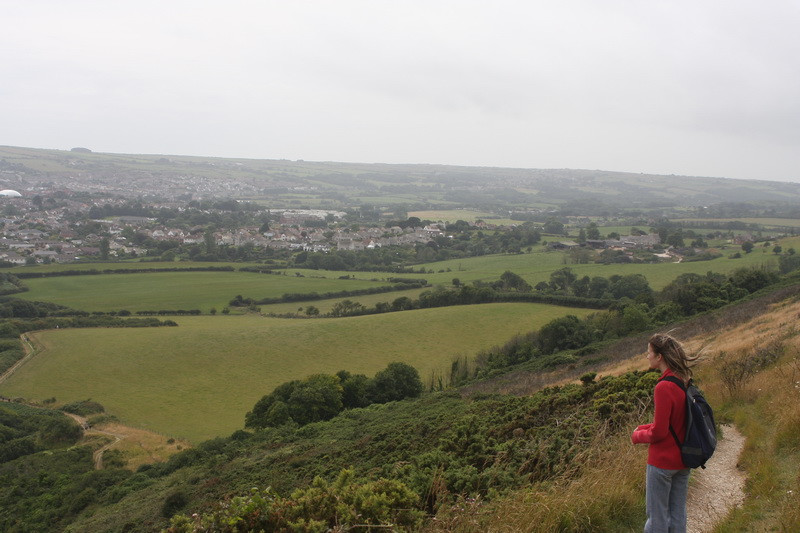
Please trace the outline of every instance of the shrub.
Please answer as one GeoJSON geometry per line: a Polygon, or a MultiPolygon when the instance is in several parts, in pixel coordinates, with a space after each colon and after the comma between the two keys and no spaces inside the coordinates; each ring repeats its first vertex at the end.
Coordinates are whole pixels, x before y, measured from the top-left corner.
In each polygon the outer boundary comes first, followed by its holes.
{"type": "Polygon", "coordinates": [[[166,497],[162,506],[161,513],[166,518],[170,518],[187,505],[188,499],[185,493],[178,489],[177,491],[173,492],[166,497]]]}
{"type": "Polygon", "coordinates": [[[61,408],[63,411],[81,416],[86,416],[92,414],[105,412],[103,406],[97,402],[88,399],[82,401],[74,402],[65,405],[61,408]]]}
{"type": "Polygon", "coordinates": [[[779,358],[783,351],[783,345],[778,341],[774,341],[751,352],[747,351],[739,355],[729,356],[723,352],[719,356],[722,361],[718,368],[720,379],[731,397],[739,392],[743,384],[757,373],[773,363],[779,358]]]}
{"type": "Polygon", "coordinates": [[[400,531],[416,530],[422,523],[423,513],[415,509],[418,502],[418,496],[401,482],[384,479],[368,482],[355,482],[353,470],[343,470],[332,484],[319,477],[315,478],[311,486],[297,490],[287,498],[281,498],[269,488],[263,490],[253,489],[248,496],[237,496],[228,501],[220,503],[214,511],[201,515],[186,516],[180,515],[173,517],[168,533],[260,531],[346,531],[355,526],[371,530],[370,526],[400,531]]]}
{"type": "Polygon", "coordinates": [[[410,365],[400,362],[393,362],[388,365],[387,368],[377,373],[373,379],[369,384],[369,394],[375,403],[382,403],[416,397],[420,395],[424,388],[423,384],[416,369],[410,365]]]}

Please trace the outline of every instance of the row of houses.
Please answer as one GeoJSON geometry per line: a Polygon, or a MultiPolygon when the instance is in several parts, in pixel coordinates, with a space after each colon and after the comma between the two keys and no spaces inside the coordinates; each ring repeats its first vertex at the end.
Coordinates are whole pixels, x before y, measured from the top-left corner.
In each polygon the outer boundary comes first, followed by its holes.
{"type": "MultiPolygon", "coordinates": [[[[248,244],[256,247],[327,252],[333,249],[348,250],[361,250],[389,246],[412,246],[418,243],[426,243],[445,232],[437,225],[412,228],[370,228],[354,231],[346,229],[333,232],[319,228],[303,228],[293,225],[263,232],[257,226],[243,227],[236,230],[215,232],[212,237],[216,245],[242,246],[248,244]]],[[[24,264],[32,258],[38,262],[68,262],[99,255],[102,237],[92,233],[81,238],[71,229],[54,230],[61,240],[52,239],[46,232],[38,230],[10,228],[0,240],[0,260],[15,264],[24,264]]],[[[207,239],[204,227],[185,229],[158,226],[150,228],[140,227],[135,231],[157,241],[174,241],[184,245],[204,245],[207,239]]],[[[132,245],[123,235],[127,221],[136,224],[146,222],[140,219],[130,221],[121,219],[142,217],[122,217],[112,221],[100,219],[111,237],[108,241],[110,255],[147,255],[147,248],[132,245]]]]}

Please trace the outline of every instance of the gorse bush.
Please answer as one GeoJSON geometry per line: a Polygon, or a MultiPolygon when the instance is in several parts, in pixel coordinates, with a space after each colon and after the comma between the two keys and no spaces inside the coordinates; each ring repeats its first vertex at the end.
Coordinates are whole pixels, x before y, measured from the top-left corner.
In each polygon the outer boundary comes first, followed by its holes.
{"type": "Polygon", "coordinates": [[[319,477],[315,478],[310,487],[296,490],[288,497],[282,498],[269,489],[253,489],[248,496],[238,496],[219,504],[214,511],[200,515],[178,515],[173,518],[166,533],[180,533],[260,531],[289,532],[301,531],[322,533],[335,529],[343,531],[353,528],[369,530],[371,526],[383,526],[395,531],[409,531],[417,529],[422,523],[423,513],[416,509],[418,497],[403,484],[394,480],[380,479],[370,482],[356,482],[353,470],[343,470],[332,484],[319,477]]]}

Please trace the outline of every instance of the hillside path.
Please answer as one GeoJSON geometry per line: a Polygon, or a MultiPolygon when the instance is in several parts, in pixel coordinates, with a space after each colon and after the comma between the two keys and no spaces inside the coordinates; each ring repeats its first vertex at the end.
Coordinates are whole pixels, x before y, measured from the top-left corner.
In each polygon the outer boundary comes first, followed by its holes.
{"type": "Polygon", "coordinates": [[[91,428],[87,423],[87,419],[76,414],[64,412],[66,415],[72,418],[84,428],[84,434],[99,434],[111,437],[115,440],[105,445],[93,453],[93,458],[95,466],[95,469],[99,470],[103,468],[103,453],[122,440],[127,437],[127,435],[108,432],[91,428]]]}
{"type": "Polygon", "coordinates": [[[35,347],[27,334],[21,334],[20,338],[24,352],[25,352],[24,356],[20,359],[4,372],[0,376],[0,383],[4,382],[9,377],[20,367],[40,351],[36,346],[35,347]]]}
{"type": "Polygon", "coordinates": [[[723,425],[722,436],[712,457],[706,464],[706,469],[697,469],[693,471],[690,483],[687,505],[688,524],[687,533],[707,533],[735,507],[741,505],[744,500],[744,491],[745,475],[737,466],[738,460],[744,446],[745,439],[733,425],[723,425]]]}

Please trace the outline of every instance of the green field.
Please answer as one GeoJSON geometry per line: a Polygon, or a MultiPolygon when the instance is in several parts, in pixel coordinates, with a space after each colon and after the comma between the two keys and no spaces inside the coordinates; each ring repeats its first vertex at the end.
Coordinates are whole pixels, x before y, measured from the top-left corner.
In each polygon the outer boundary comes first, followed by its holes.
{"type": "Polygon", "coordinates": [[[300,302],[293,302],[264,305],[259,306],[261,310],[262,314],[274,313],[275,314],[285,314],[289,313],[296,314],[305,315],[304,311],[299,311],[300,307],[304,309],[310,305],[317,307],[321,313],[327,313],[337,303],[347,299],[361,304],[368,307],[372,307],[379,302],[392,303],[396,298],[407,297],[413,300],[418,298],[420,293],[431,289],[425,288],[415,289],[349,297],[300,302]]]}
{"type": "MultiPolygon", "coordinates": [[[[615,274],[642,274],[647,278],[652,288],[657,290],[662,288],[681,274],[689,272],[703,274],[709,271],[721,273],[729,273],[738,268],[747,267],[776,266],[778,261],[775,255],[764,249],[757,246],[751,254],[742,254],[741,259],[729,259],[728,256],[742,249],[736,245],[723,250],[724,256],[710,261],[671,263],[639,264],[571,264],[567,262],[565,254],[556,251],[526,254],[501,254],[438,262],[424,265],[435,272],[424,276],[432,284],[450,284],[453,278],[458,278],[463,282],[497,280],[502,272],[509,270],[521,276],[529,283],[533,285],[541,281],[549,281],[550,272],[563,267],[569,267],[579,276],[597,276],[608,277],[615,274]]],[[[796,241],[788,239],[780,243],[791,243],[796,241]]]]}
{"type": "MultiPolygon", "coordinates": [[[[316,372],[333,372],[343,369],[370,375],[396,359],[417,366],[424,379],[447,368],[455,354],[471,356],[490,345],[505,343],[513,334],[534,330],[555,317],[570,313],[583,316],[591,311],[531,304],[493,304],[432,309],[340,319],[291,320],[265,318],[254,314],[178,318],[178,328],[118,329],[78,329],[36,333],[48,349],[29,362],[0,387],[0,394],[41,399],[54,396],[62,403],[92,397],[129,424],[196,441],[228,433],[242,426],[244,414],[256,400],[280,383],[316,372]]],[[[385,273],[347,273],[288,269],[286,276],[237,272],[165,272],[54,277],[24,280],[30,289],[22,298],[49,301],[88,311],[182,309],[221,310],[236,294],[254,298],[275,297],[283,294],[351,290],[388,284],[385,273]],[[344,273],[360,279],[339,279],[344,273]]],[[[410,278],[424,278],[434,285],[450,285],[455,277],[463,283],[497,280],[503,271],[512,270],[532,284],[548,280],[552,271],[567,265],[579,275],[608,277],[615,274],[644,274],[654,289],[660,289],[681,273],[729,272],[745,266],[774,266],[778,260],[770,248],[760,247],[736,260],[727,256],[742,248],[731,246],[723,251],[726,256],[712,261],[650,264],[567,264],[565,253],[537,249],[534,253],[484,256],[427,264],[428,273],[401,275],[410,278]]],[[[262,306],[262,313],[296,313],[299,308],[315,304],[323,313],[343,298],[262,306]]],[[[390,302],[401,296],[416,298],[421,289],[348,298],[369,306],[378,301],[390,302]]],[[[779,241],[785,247],[800,248],[800,237],[779,241]]],[[[85,265],[80,268],[104,268],[108,265],[85,265]]]]}
{"type": "Polygon", "coordinates": [[[453,223],[459,220],[463,220],[467,222],[474,222],[479,219],[491,224],[508,225],[521,223],[521,221],[517,221],[507,218],[500,218],[496,215],[485,211],[481,211],[464,209],[455,209],[451,210],[433,210],[408,212],[409,217],[414,216],[424,220],[441,221],[453,223]]]}
{"type": "MultiPolygon", "coordinates": [[[[286,275],[272,275],[243,272],[158,272],[142,274],[118,274],[37,278],[23,280],[30,290],[16,296],[25,299],[47,301],[86,311],[185,309],[199,309],[205,313],[213,307],[220,311],[236,295],[257,299],[280,296],[286,293],[332,292],[390,285],[388,273],[318,271],[298,269],[285,269],[286,275]],[[346,275],[356,278],[344,280],[338,278],[346,275]]],[[[728,273],[743,267],[775,267],[778,258],[768,249],[757,245],[753,252],[735,260],[728,257],[736,252],[741,252],[741,246],[728,245],[720,250],[724,256],[711,261],[646,264],[570,264],[566,254],[537,246],[533,253],[491,255],[436,262],[418,266],[430,271],[424,274],[401,274],[407,278],[422,278],[434,285],[450,285],[455,277],[465,283],[476,281],[494,282],[506,269],[516,273],[533,285],[541,281],[548,281],[551,271],[567,266],[580,276],[610,276],[616,274],[643,274],[653,289],[661,289],[680,274],[689,272],[703,274],[709,271],[728,273]]],[[[262,311],[279,313],[296,312],[298,307],[312,304],[324,311],[342,298],[319,304],[311,302],[301,302],[264,307],[262,311]]],[[[377,301],[389,302],[403,295],[391,292],[367,297],[352,297],[348,298],[371,306],[377,301]]],[[[788,238],[776,241],[785,248],[794,247],[800,249],[800,238],[788,238]]],[[[90,264],[80,268],[115,268],[108,265],[90,264]]],[[[49,269],[64,270],[67,265],[52,265],[49,269]]],[[[114,265],[119,268],[133,268],[134,264],[114,265]]],[[[173,264],[146,264],[150,268],[173,264]]],[[[30,271],[44,270],[49,267],[38,267],[30,271]]]]}
{"type": "Polygon", "coordinates": [[[392,361],[402,360],[418,368],[424,380],[448,367],[454,355],[469,355],[504,342],[516,334],[536,329],[554,318],[570,313],[583,317],[591,311],[536,304],[489,304],[430,309],[339,319],[270,319],[252,315],[178,318],[179,328],[79,329],[40,332],[36,334],[47,349],[27,362],[0,387],[0,394],[11,397],[20,396],[39,400],[54,396],[60,403],[92,398],[125,423],[196,442],[242,428],[244,415],[260,397],[282,382],[321,372],[333,373],[342,369],[372,375],[392,361]]]}
{"type": "Polygon", "coordinates": [[[750,224],[758,224],[765,227],[800,227],[800,219],[780,218],[715,218],[711,219],[697,218],[686,218],[684,219],[674,219],[678,222],[706,222],[721,223],[738,221],[750,224]]]}
{"type": "MultiPolygon", "coordinates": [[[[293,272],[286,276],[243,272],[158,272],[138,274],[117,274],[36,278],[23,280],[30,290],[16,296],[21,298],[51,302],[86,311],[105,311],[127,309],[131,311],[169,309],[198,309],[206,313],[213,307],[219,311],[237,295],[255,298],[278,297],[286,293],[324,292],[361,289],[389,285],[387,281],[371,281],[362,279],[344,280],[333,278],[313,278],[309,276],[331,276],[337,274],[329,272],[304,271],[304,277],[296,277],[293,272]]],[[[365,277],[375,275],[366,273],[365,277]]]]}

